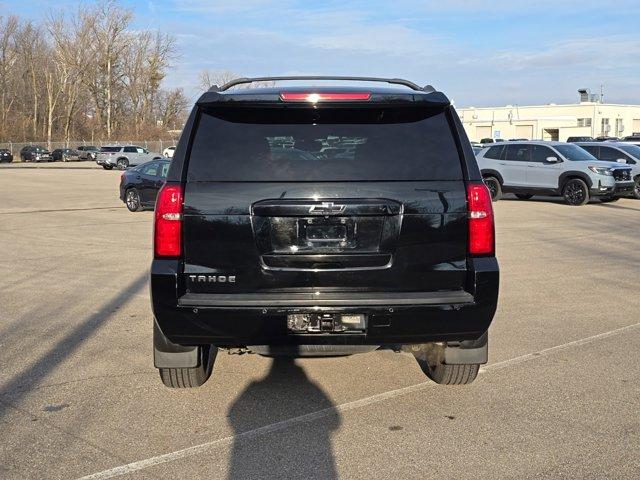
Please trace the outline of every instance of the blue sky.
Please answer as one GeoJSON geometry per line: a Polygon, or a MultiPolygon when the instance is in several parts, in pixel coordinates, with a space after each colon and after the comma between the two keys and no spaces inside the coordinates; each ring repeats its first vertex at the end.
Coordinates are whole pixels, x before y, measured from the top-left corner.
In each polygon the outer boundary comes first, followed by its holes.
{"type": "MultiPolygon", "coordinates": [[[[396,1],[329,1],[321,2],[286,0],[278,2],[263,0],[122,0],[122,4],[135,12],[135,29],[160,29],[176,35],[179,56],[166,80],[167,87],[183,86],[190,95],[195,95],[198,72],[203,69],[232,71],[244,75],[324,74],[404,77],[422,84],[429,83],[448,94],[458,106],[575,102],[578,88],[586,87],[596,91],[604,84],[606,102],[640,103],[640,13],[637,0],[618,0],[611,2],[584,0],[428,0],[420,2],[396,1]]],[[[78,1],[0,0],[0,15],[15,13],[38,20],[47,9],[77,9],[78,1]]]]}

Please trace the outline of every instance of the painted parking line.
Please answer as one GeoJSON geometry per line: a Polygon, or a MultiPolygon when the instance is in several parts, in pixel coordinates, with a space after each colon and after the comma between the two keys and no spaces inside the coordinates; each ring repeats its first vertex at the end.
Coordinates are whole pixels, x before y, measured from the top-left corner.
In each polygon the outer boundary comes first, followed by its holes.
{"type": "MultiPolygon", "coordinates": [[[[313,421],[387,400],[422,390],[431,386],[437,386],[431,381],[425,382],[389,391],[295,417],[237,434],[172,452],[123,465],[82,477],[78,480],[90,480],[107,479],[124,475],[158,465],[197,455],[219,447],[231,445],[237,441],[245,439],[250,439],[285,429],[292,426],[313,421]]],[[[577,347],[640,328],[640,323],[635,324],[630,325],[595,335],[491,364],[481,369],[481,373],[497,370],[523,363],[564,350],[577,347]]]]}

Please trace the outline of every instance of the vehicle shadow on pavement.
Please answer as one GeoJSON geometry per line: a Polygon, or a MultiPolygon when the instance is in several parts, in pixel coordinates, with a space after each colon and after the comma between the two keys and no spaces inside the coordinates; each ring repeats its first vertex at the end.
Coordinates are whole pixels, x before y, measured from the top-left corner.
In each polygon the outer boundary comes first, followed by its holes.
{"type": "Polygon", "coordinates": [[[335,406],[321,388],[309,379],[304,371],[291,357],[275,357],[268,373],[263,379],[251,383],[238,397],[229,409],[228,418],[236,436],[231,455],[228,476],[229,480],[276,478],[332,479],[338,477],[331,444],[331,433],[339,427],[341,420],[338,412],[310,422],[296,423],[270,433],[247,437],[245,432],[312,412],[335,406]]]}
{"type": "Polygon", "coordinates": [[[127,285],[110,300],[101,306],[97,311],[78,323],[75,328],[59,340],[44,354],[0,387],[0,420],[11,406],[3,400],[5,396],[11,404],[16,404],[32,390],[36,388],[55,370],[65,361],[74,355],[78,348],[89,338],[110,318],[114,311],[140,292],[147,285],[148,277],[148,272],[144,272],[127,285]]]}

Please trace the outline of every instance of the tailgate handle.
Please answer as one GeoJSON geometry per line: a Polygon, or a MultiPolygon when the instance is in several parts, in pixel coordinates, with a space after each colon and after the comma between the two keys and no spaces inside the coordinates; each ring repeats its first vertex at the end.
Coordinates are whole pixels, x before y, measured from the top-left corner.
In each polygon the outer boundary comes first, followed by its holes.
{"type": "Polygon", "coordinates": [[[324,202],[319,205],[313,205],[309,210],[309,214],[334,215],[338,215],[344,213],[345,209],[346,209],[346,205],[337,205],[332,202],[324,202]]]}
{"type": "Polygon", "coordinates": [[[308,199],[274,199],[272,200],[262,200],[253,204],[251,211],[252,215],[268,217],[281,217],[294,216],[298,217],[319,216],[380,216],[397,215],[402,213],[402,204],[396,201],[384,199],[337,199],[335,202],[331,199],[312,200],[308,199]]]}

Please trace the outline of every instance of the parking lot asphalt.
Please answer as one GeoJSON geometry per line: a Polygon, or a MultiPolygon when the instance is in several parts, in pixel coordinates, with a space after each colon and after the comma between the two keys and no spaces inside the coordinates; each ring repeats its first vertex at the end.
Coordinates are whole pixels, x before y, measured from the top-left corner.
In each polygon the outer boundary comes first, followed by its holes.
{"type": "Polygon", "coordinates": [[[495,204],[501,280],[500,304],[490,332],[490,359],[473,385],[460,387],[439,386],[428,382],[411,356],[385,351],[334,359],[274,360],[254,355],[219,354],[212,377],[200,390],[176,391],[164,388],[152,363],[148,278],[152,212],[129,213],[117,197],[119,171],[6,168],[0,170],[0,449],[0,478],[190,478],[638,478],[640,465],[640,297],[637,290],[640,271],[640,201],[623,199],[616,203],[569,207],[558,201],[503,200],[495,204]]]}
{"type": "Polygon", "coordinates": [[[0,164],[0,171],[3,169],[57,169],[71,170],[76,169],[98,169],[102,170],[103,168],[95,163],[95,161],[56,162],[23,162],[15,161],[11,163],[4,163],[0,164]]]}

